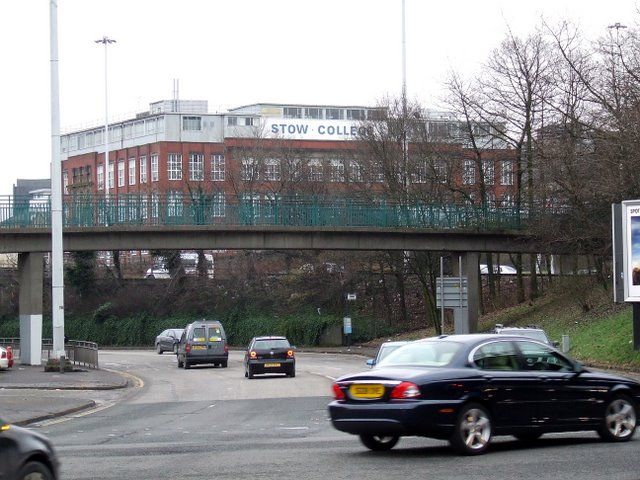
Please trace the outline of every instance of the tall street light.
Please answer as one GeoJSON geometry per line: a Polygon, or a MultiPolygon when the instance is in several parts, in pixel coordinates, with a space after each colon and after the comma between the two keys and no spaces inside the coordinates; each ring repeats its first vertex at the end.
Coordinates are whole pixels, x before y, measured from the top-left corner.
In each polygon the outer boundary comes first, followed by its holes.
{"type": "MultiPolygon", "coordinates": [[[[109,44],[116,43],[116,40],[111,39],[104,35],[101,39],[95,40],[95,43],[104,45],[104,67],[105,109],[105,123],[104,146],[104,173],[103,177],[104,181],[105,201],[105,226],[108,226],[109,191],[109,137],[108,106],[108,65],[107,48],[109,44]]],[[[115,181],[115,165],[114,167],[114,183],[115,181]]]]}
{"type": "Polygon", "coordinates": [[[57,12],[57,0],[50,0],[50,73],[51,103],[51,128],[52,150],[51,173],[51,216],[52,254],[51,259],[52,281],[52,311],[53,343],[53,358],[58,359],[64,359],[65,352],[64,347],[64,292],[63,259],[62,189],[61,168],[60,139],[59,88],[58,59],[57,12]]]}

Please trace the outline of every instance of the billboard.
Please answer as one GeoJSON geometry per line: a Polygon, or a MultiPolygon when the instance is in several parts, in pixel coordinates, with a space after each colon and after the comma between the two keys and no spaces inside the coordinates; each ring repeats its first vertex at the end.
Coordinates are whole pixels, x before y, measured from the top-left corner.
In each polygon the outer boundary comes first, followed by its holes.
{"type": "Polygon", "coordinates": [[[624,298],[626,302],[640,302],[640,200],[631,200],[622,202],[622,239],[624,278],[624,298]]]}

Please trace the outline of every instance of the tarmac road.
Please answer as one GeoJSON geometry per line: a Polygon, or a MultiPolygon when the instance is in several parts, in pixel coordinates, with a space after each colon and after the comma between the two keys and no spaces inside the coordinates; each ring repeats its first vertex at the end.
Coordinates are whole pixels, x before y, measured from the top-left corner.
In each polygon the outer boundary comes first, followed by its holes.
{"type": "Polygon", "coordinates": [[[268,479],[324,479],[430,478],[445,479],[603,479],[637,480],[640,476],[639,439],[617,445],[601,443],[592,433],[548,435],[534,448],[527,448],[510,437],[498,437],[489,454],[479,457],[460,457],[453,454],[445,442],[418,438],[402,439],[396,448],[386,453],[373,453],[361,446],[357,438],[334,430],[327,418],[326,408],[331,377],[363,369],[365,357],[349,355],[297,354],[298,368],[296,378],[277,377],[244,379],[240,352],[232,352],[229,368],[196,367],[187,371],[178,369],[173,355],[160,355],[147,351],[101,352],[101,365],[130,373],[144,380],[144,388],[130,389],[116,404],[92,414],[73,416],[41,423],[40,430],[51,438],[61,456],[63,479],[144,479],[148,478],[225,479],[253,478],[268,479]]]}

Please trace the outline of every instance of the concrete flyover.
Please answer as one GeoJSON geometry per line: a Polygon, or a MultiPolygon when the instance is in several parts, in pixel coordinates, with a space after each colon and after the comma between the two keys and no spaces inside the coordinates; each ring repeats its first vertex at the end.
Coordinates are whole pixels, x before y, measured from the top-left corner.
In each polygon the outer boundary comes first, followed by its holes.
{"type": "MultiPolygon", "coordinates": [[[[459,252],[535,253],[540,251],[531,237],[522,231],[496,230],[483,231],[472,229],[437,229],[373,227],[332,227],[255,225],[251,226],[233,225],[176,225],[172,226],[122,225],[118,224],[106,227],[65,227],[63,245],[65,251],[143,250],[160,249],[189,249],[310,250],[409,250],[459,252]]],[[[14,253],[47,252],[51,250],[51,234],[49,228],[0,228],[0,253],[14,253]]]]}

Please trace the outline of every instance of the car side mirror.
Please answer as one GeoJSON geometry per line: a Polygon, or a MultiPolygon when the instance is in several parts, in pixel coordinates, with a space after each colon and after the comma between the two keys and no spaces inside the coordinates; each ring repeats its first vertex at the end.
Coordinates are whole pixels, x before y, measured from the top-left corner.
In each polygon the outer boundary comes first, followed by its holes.
{"type": "Polygon", "coordinates": [[[371,369],[375,364],[375,359],[368,359],[366,362],[366,363],[371,369]]]}

